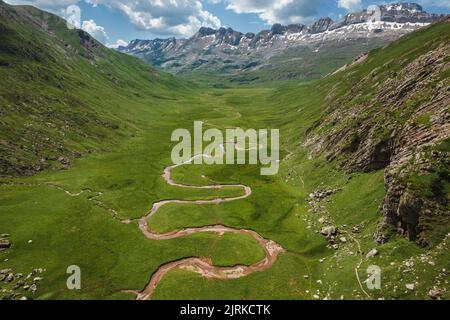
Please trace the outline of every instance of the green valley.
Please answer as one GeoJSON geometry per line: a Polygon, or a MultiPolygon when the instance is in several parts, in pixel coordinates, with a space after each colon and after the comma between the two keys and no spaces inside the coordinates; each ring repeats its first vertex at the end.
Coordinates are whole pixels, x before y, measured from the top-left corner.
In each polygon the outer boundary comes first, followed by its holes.
{"type": "Polygon", "coordinates": [[[167,240],[148,240],[140,229],[140,222],[160,200],[195,201],[242,197],[244,184],[252,189],[248,197],[235,201],[200,204],[168,203],[148,219],[148,228],[157,233],[219,225],[238,230],[248,230],[283,247],[272,266],[235,279],[211,279],[187,268],[171,268],[158,283],[150,299],[269,299],[447,299],[449,293],[450,189],[449,166],[449,62],[450,24],[448,18],[399,39],[335,73],[312,82],[293,81],[231,86],[227,79],[222,88],[205,85],[205,79],[184,79],[156,70],[139,59],[108,49],[80,29],[68,29],[64,20],[29,6],[10,6],[0,1],[0,236],[12,245],[0,253],[0,284],[0,299],[137,299],[134,293],[144,289],[160,266],[183,259],[206,258],[216,267],[254,266],[268,255],[253,234],[226,232],[198,232],[167,240]],[[280,172],[275,176],[262,176],[256,165],[184,165],[173,169],[171,178],[177,183],[189,186],[226,186],[206,189],[171,186],[162,175],[171,164],[171,133],[178,128],[192,129],[194,121],[203,121],[205,128],[280,129],[280,172]],[[81,290],[67,289],[67,267],[73,265],[81,267],[81,290]],[[365,282],[373,265],[381,269],[381,289],[370,290],[365,282]],[[24,275],[6,282],[9,273],[24,275]],[[23,289],[35,284],[36,290],[23,289]]]}

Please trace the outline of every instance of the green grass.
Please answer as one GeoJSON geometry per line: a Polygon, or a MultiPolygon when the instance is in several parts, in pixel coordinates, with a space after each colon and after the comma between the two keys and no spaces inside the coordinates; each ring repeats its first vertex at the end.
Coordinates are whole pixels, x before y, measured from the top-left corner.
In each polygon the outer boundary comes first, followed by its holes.
{"type": "MultiPolygon", "coordinates": [[[[119,218],[138,218],[147,214],[153,203],[165,199],[208,199],[240,195],[242,189],[202,190],[170,187],[161,176],[165,167],[171,164],[171,132],[178,128],[192,129],[194,121],[204,120],[206,127],[279,128],[281,135],[281,168],[277,176],[260,176],[258,167],[246,165],[200,166],[188,165],[175,169],[172,176],[180,183],[199,185],[215,183],[250,185],[254,193],[247,199],[218,205],[167,205],[148,221],[151,227],[160,232],[219,223],[232,227],[255,230],[264,237],[276,241],[286,249],[272,268],[235,280],[209,280],[184,270],[173,270],[163,278],[154,295],[154,299],[315,299],[314,295],[336,299],[367,299],[356,280],[355,267],[361,262],[358,273],[363,282],[368,265],[377,264],[383,269],[383,290],[370,293],[370,298],[426,299],[428,290],[439,282],[443,269],[450,270],[447,247],[421,248],[397,236],[385,245],[376,245],[372,237],[381,218],[379,207],[385,194],[382,171],[353,174],[343,171],[336,162],[327,161],[322,154],[310,157],[311,149],[303,145],[310,129],[315,128],[328,110],[327,96],[332,89],[338,98],[343,96],[358,79],[395,57],[413,58],[429,39],[441,39],[447,28],[437,25],[372,53],[367,63],[321,81],[274,87],[206,88],[198,87],[153,70],[132,58],[104,49],[87,50],[78,46],[78,38],[66,30],[57,28],[58,37],[52,38],[38,31],[36,45],[51,46],[26,51],[17,43],[6,46],[18,50],[25,56],[0,50],[0,61],[30,58],[27,54],[44,52],[29,63],[0,67],[0,79],[11,86],[0,86],[3,119],[1,125],[2,165],[9,170],[19,165],[35,165],[41,156],[70,155],[72,167],[65,171],[56,162],[31,177],[4,177],[0,180],[0,232],[11,234],[12,249],[0,252],[0,269],[7,268],[26,274],[34,268],[46,268],[34,299],[134,299],[120,290],[144,288],[153,273],[163,264],[186,257],[210,257],[217,266],[250,265],[262,259],[263,253],[257,242],[249,236],[226,234],[222,236],[206,233],[165,241],[150,241],[143,236],[135,220],[127,225],[112,217],[112,213],[96,205],[100,201],[108,208],[117,210],[119,218]],[[331,249],[320,231],[319,215],[309,212],[309,194],[316,189],[335,188],[341,189],[323,204],[325,214],[348,239],[337,250],[331,249]],[[66,288],[66,268],[74,263],[82,269],[82,290],[72,292],[66,288]],[[406,259],[414,259],[419,267],[414,273],[399,272],[406,259]],[[53,186],[57,185],[74,193],[87,189],[94,190],[73,198],[53,186]],[[404,284],[413,280],[419,282],[417,291],[405,291],[404,284]],[[364,255],[376,246],[381,254],[367,261],[364,255]],[[66,39],[76,51],[62,51],[61,38],[66,39]],[[26,74],[39,74],[44,77],[24,82],[26,74]],[[422,255],[431,255],[434,265],[420,261],[422,255]],[[352,226],[358,226],[359,233],[349,234],[352,226]],[[54,53],[63,63],[49,60],[54,53]],[[80,158],[71,156],[76,150],[83,154],[80,158]],[[80,52],[95,58],[80,58],[80,52]],[[50,120],[56,127],[44,125],[50,120]],[[70,127],[63,131],[67,120],[70,127]],[[102,195],[91,199],[99,191],[102,195]]],[[[15,25],[14,29],[28,40],[32,37],[23,25],[15,25]]],[[[448,140],[437,147],[447,151],[448,140]]],[[[449,227],[443,224],[439,233],[443,234],[449,227]]],[[[62,28],[57,21],[51,25],[62,28]]]]}
{"type": "MultiPolygon", "coordinates": [[[[112,151],[93,154],[76,160],[70,170],[48,170],[32,177],[13,180],[42,185],[33,187],[19,186],[2,186],[0,217],[2,231],[12,234],[13,249],[0,254],[8,262],[0,262],[0,267],[10,267],[25,273],[36,267],[47,268],[36,298],[45,299],[88,298],[126,299],[133,297],[119,292],[123,289],[142,289],[150,276],[161,264],[185,257],[196,256],[211,256],[216,265],[253,264],[262,258],[261,249],[253,239],[240,236],[203,234],[167,241],[149,241],[142,236],[135,223],[124,225],[89,200],[89,193],[74,198],[44,184],[56,184],[74,192],[87,188],[104,193],[100,198],[107,206],[118,211],[121,218],[136,218],[142,216],[150,209],[153,202],[163,199],[200,199],[216,196],[215,191],[186,189],[167,186],[161,176],[163,168],[169,164],[170,134],[174,128],[192,127],[193,119],[206,119],[211,115],[209,123],[219,126],[265,127],[269,121],[274,126],[283,123],[274,115],[270,90],[248,89],[244,90],[224,90],[219,97],[216,91],[176,102],[168,102],[172,108],[142,108],[140,118],[145,125],[132,137],[125,139],[112,151]],[[69,264],[77,264],[83,269],[82,291],[65,290],[66,269],[69,264]],[[210,104],[217,106],[214,114],[202,107],[210,104]],[[234,119],[226,116],[240,112],[242,118],[234,119]],[[258,99],[258,105],[251,102],[252,98],[258,99]]],[[[305,156],[305,150],[301,151],[282,163],[279,175],[272,177],[260,177],[258,168],[251,166],[184,166],[174,171],[174,176],[179,182],[198,185],[214,183],[242,183],[252,186],[253,195],[245,200],[217,205],[170,205],[162,208],[150,221],[150,225],[160,232],[191,226],[199,226],[220,223],[233,227],[252,229],[281,244],[288,250],[271,269],[242,279],[227,281],[206,280],[194,274],[176,270],[165,277],[155,294],[155,299],[178,298],[239,298],[312,299],[318,289],[323,299],[330,285],[334,286],[331,296],[338,299],[342,293],[349,298],[359,296],[352,291],[360,292],[352,271],[358,260],[357,256],[345,258],[342,271],[335,273],[329,271],[335,251],[327,248],[325,239],[313,231],[321,229],[316,221],[319,217],[309,217],[307,201],[309,192],[325,186],[342,187],[343,191],[333,197],[328,209],[339,224],[368,222],[366,235],[370,235],[379,216],[377,209],[384,194],[381,172],[367,175],[355,175],[352,179],[322,159],[308,160],[305,156]],[[322,265],[318,260],[322,258],[326,259],[322,265]],[[319,278],[324,284],[317,284],[319,278]]],[[[290,140],[287,132],[292,129],[289,123],[282,127],[283,155],[287,157],[290,140]]],[[[240,194],[242,190],[230,188],[221,192],[221,196],[240,194]]],[[[366,239],[366,252],[373,246],[373,241],[366,239]]]]}

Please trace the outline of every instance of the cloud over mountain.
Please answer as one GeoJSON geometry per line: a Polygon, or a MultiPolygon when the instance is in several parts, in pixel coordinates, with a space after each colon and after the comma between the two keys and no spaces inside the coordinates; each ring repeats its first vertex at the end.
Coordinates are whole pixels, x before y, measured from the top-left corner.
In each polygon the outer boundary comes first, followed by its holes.
{"type": "Polygon", "coordinates": [[[338,7],[343,8],[349,11],[353,11],[360,10],[362,6],[362,0],[338,0],[338,7]]]}
{"type": "Polygon", "coordinates": [[[85,31],[89,33],[95,38],[99,41],[105,44],[109,37],[108,36],[104,28],[104,27],[97,25],[94,20],[90,19],[91,20],[83,21],[81,28],[85,31]]]}
{"type": "Polygon", "coordinates": [[[101,4],[124,13],[136,27],[144,30],[148,30],[156,34],[171,34],[187,36],[196,32],[200,27],[205,26],[215,28],[220,27],[221,23],[218,17],[203,8],[202,2],[198,0],[173,0],[169,1],[151,0],[85,0],[95,6],[101,4]]]}
{"type": "MultiPolygon", "coordinates": [[[[168,1],[154,0],[83,0],[93,6],[102,5],[121,12],[127,16],[132,24],[140,29],[150,31],[155,34],[168,35],[190,36],[203,26],[217,28],[221,26],[221,22],[219,18],[204,8],[201,0],[172,0],[168,1]]],[[[31,5],[65,16],[64,14],[68,6],[77,4],[80,0],[6,0],[11,4],[24,4],[31,5]]]]}
{"type": "Polygon", "coordinates": [[[276,1],[268,0],[227,0],[227,9],[232,10],[237,13],[252,13],[257,14],[263,20],[270,24],[278,23],[282,23],[286,24],[304,22],[317,14],[318,9],[323,0],[312,1],[308,0],[280,0],[276,1]]]}

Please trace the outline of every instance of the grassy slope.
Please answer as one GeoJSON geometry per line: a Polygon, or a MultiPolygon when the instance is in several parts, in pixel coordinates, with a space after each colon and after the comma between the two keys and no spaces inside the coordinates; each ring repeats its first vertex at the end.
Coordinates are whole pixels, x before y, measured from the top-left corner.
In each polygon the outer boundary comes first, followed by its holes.
{"type": "Polygon", "coordinates": [[[106,49],[86,34],[77,30],[69,30],[62,19],[30,7],[17,7],[13,10],[10,6],[0,5],[0,30],[0,78],[1,128],[0,152],[2,156],[0,174],[9,175],[32,173],[46,167],[59,166],[55,160],[61,156],[72,158],[80,153],[85,154],[97,149],[108,149],[123,137],[130,135],[136,130],[142,108],[159,104],[163,101],[174,99],[186,90],[185,86],[171,76],[155,71],[137,59],[106,49]]]}
{"type": "MultiPolygon", "coordinates": [[[[129,87],[130,99],[122,104],[103,106],[122,124],[126,118],[134,128],[112,143],[114,148],[75,160],[71,170],[47,170],[33,177],[12,179],[29,185],[0,185],[0,233],[10,233],[13,246],[9,251],[0,252],[0,268],[12,267],[17,272],[26,273],[37,267],[47,268],[35,299],[87,298],[134,298],[120,292],[120,289],[141,289],[159,265],[182,257],[211,255],[217,265],[249,264],[261,258],[261,251],[253,240],[239,236],[196,235],[171,241],[147,241],[138,230],[136,223],[124,225],[113,219],[110,212],[95,205],[89,192],[73,198],[48,184],[59,185],[74,192],[87,188],[103,193],[97,200],[118,211],[121,218],[143,216],[154,201],[172,198],[194,199],[212,196],[208,193],[168,187],[161,177],[162,169],[170,163],[170,134],[174,128],[192,128],[193,120],[205,120],[210,127],[240,126],[246,128],[281,128],[283,165],[278,176],[261,178],[258,168],[247,166],[206,167],[202,166],[178,168],[174,174],[179,181],[204,184],[205,178],[224,183],[240,182],[250,185],[254,192],[250,198],[243,201],[203,207],[189,206],[163,208],[150,222],[157,228],[167,230],[178,227],[195,226],[220,222],[231,226],[255,229],[263,235],[280,243],[288,250],[271,269],[239,280],[225,281],[206,280],[185,271],[175,270],[165,277],[155,294],[156,299],[174,298],[295,299],[312,299],[315,293],[324,298],[328,293],[331,298],[366,298],[356,280],[354,269],[360,260],[356,241],[360,243],[362,252],[366,252],[375,246],[371,238],[379,218],[378,207],[384,195],[382,171],[366,174],[345,174],[321,158],[309,160],[306,151],[301,147],[306,131],[322,115],[326,93],[341,80],[338,75],[321,82],[275,90],[266,88],[215,90],[195,89],[174,99],[167,99],[135,95],[140,93],[129,87]],[[327,247],[327,242],[318,233],[320,226],[317,215],[309,213],[307,200],[309,192],[326,186],[343,188],[326,206],[329,218],[344,231],[357,223],[362,231],[336,251],[327,247]],[[77,263],[82,269],[82,291],[66,290],[66,267],[77,263]]],[[[435,250],[430,253],[398,238],[378,248],[380,255],[362,264],[359,274],[364,280],[367,264],[379,264],[383,271],[383,291],[370,293],[371,298],[424,298],[428,289],[433,286],[442,268],[448,268],[448,253],[435,250]],[[428,253],[437,255],[433,260],[436,266],[416,261],[420,286],[418,290],[405,293],[404,283],[410,282],[417,274],[398,272],[399,266],[410,257],[428,253]],[[399,282],[399,290],[393,287],[399,282]]],[[[82,88],[75,91],[91,99],[95,92],[82,88]]],[[[373,54],[380,59],[398,49],[394,48],[373,54]]],[[[94,91],[113,95],[115,91],[96,87],[94,91]]],[[[105,85],[103,77],[96,86],[105,85]]],[[[95,72],[90,76],[101,76],[95,72]]]]}
{"type": "Polygon", "coordinates": [[[387,42],[373,39],[366,43],[362,41],[335,43],[321,47],[318,52],[306,47],[295,47],[287,49],[286,51],[269,59],[266,64],[257,70],[251,71],[245,71],[240,74],[230,77],[231,83],[238,84],[260,84],[271,83],[279,81],[284,82],[291,80],[300,81],[309,81],[322,78],[348,63],[352,62],[359,55],[372,49],[383,46],[387,42]]]}
{"type": "Polygon", "coordinates": [[[227,73],[231,70],[208,70],[208,68],[191,70],[176,74],[182,79],[193,79],[200,84],[223,88],[238,87],[244,85],[248,87],[280,87],[301,82],[309,82],[323,78],[334,71],[352,61],[358,56],[375,48],[383,46],[386,42],[373,40],[371,43],[366,43],[348,42],[340,44],[335,44],[322,47],[319,52],[306,47],[295,47],[287,49],[286,51],[269,59],[258,69],[249,71],[245,70],[238,72],[234,71],[227,73]]]}

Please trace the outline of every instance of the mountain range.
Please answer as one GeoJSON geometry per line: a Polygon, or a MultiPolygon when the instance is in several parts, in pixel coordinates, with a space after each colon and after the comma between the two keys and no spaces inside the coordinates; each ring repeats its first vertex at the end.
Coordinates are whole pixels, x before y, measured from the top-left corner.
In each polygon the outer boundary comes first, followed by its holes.
{"type": "Polygon", "coordinates": [[[442,15],[425,12],[420,5],[413,3],[399,3],[396,4],[376,6],[369,10],[348,14],[339,21],[334,21],[330,18],[322,18],[310,25],[296,24],[285,25],[277,24],[256,34],[239,32],[232,29],[223,27],[217,30],[211,28],[203,27],[189,39],[178,39],[174,38],[147,40],[132,40],[127,47],[119,47],[118,50],[144,59],[153,65],[158,66],[173,73],[184,74],[200,73],[209,75],[220,74],[229,77],[235,76],[234,81],[246,81],[303,78],[319,78],[364,52],[383,45],[439,19],[442,15]]]}

